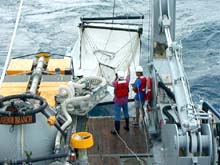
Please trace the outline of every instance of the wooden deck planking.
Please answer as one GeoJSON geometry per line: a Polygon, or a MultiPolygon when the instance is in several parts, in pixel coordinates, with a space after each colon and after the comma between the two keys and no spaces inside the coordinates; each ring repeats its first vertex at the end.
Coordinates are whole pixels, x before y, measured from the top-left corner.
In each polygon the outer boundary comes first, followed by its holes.
{"type": "MultiPolygon", "coordinates": [[[[126,148],[125,144],[116,136],[111,134],[110,132],[113,127],[113,119],[111,118],[90,118],[87,123],[87,127],[89,132],[93,134],[94,141],[94,145],[90,150],[89,148],[88,154],[91,160],[91,161],[95,159],[99,159],[101,158],[96,158],[91,155],[109,155],[107,154],[114,155],[127,155],[125,154],[131,155],[130,151],[126,148]]],[[[120,135],[123,139],[134,152],[138,154],[147,154],[147,145],[146,145],[144,133],[142,132],[140,128],[136,128],[130,127],[130,131],[128,132],[123,129],[124,123],[125,122],[121,122],[121,124],[120,135]]],[[[114,159],[109,159],[105,158],[106,161],[118,161],[116,156],[114,159]]]]}

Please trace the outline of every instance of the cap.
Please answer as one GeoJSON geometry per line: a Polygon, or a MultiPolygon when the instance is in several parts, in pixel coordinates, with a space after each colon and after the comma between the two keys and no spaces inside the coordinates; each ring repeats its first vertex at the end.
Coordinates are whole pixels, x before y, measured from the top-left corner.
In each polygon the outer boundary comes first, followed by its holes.
{"type": "Polygon", "coordinates": [[[143,72],[143,67],[141,66],[137,66],[136,68],[136,72],[143,72]]]}

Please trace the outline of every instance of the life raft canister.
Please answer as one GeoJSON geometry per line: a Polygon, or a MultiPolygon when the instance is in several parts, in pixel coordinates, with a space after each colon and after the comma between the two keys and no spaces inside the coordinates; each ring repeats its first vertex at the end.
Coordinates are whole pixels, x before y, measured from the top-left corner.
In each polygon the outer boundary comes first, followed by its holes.
{"type": "Polygon", "coordinates": [[[152,96],[152,78],[148,77],[145,77],[146,81],[146,90],[147,88],[145,96],[145,100],[149,100],[147,101],[151,100],[152,96]]]}
{"type": "Polygon", "coordinates": [[[116,84],[114,92],[116,97],[123,97],[128,96],[129,90],[128,84],[127,81],[123,80],[124,81],[117,81],[116,84]]]}

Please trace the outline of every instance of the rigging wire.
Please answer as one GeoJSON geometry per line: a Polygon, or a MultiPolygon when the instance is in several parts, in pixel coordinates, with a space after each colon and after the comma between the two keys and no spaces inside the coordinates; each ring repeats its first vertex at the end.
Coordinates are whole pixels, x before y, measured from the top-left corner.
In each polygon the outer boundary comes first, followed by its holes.
{"type": "MultiPolygon", "coordinates": [[[[132,42],[131,42],[131,46],[132,56],[134,56],[134,52],[132,42]]],[[[128,10],[126,5],[124,5],[124,9],[126,13],[127,16],[128,14],[128,10]]],[[[131,41],[131,33],[131,32],[129,30],[129,36],[131,41]]],[[[128,27],[128,31],[129,29],[129,20],[127,18],[128,27]]],[[[122,1],[121,0],[121,2],[122,2],[122,1]]],[[[122,4],[123,6],[123,3],[122,4]]]]}
{"type": "Polygon", "coordinates": [[[152,57],[151,56],[151,51],[150,46],[151,42],[150,44],[151,39],[151,35],[152,29],[150,28],[152,28],[151,24],[152,26],[151,12],[152,12],[151,8],[152,4],[151,5],[151,0],[149,0],[148,4],[149,3],[148,7],[149,6],[148,12],[149,14],[148,13],[149,24],[148,28],[147,41],[147,48],[148,58],[148,62],[150,62],[152,57]]]}
{"type": "MultiPolygon", "coordinates": [[[[129,64],[129,66],[132,61],[133,61],[134,68],[136,68],[135,61],[133,60],[136,54],[134,50],[134,47],[132,41],[131,43],[131,48],[132,56],[131,60],[129,64]]],[[[126,14],[127,16],[128,14],[128,9],[126,4],[127,4],[129,3],[125,0],[125,3],[123,3],[123,0],[121,0],[121,3],[123,7],[126,14]],[[126,5],[123,5],[124,4],[126,5]]],[[[129,21],[127,18],[128,30],[129,28],[129,21]]],[[[129,30],[129,36],[131,40],[131,33],[129,30]]],[[[138,13],[136,9],[136,11],[139,15],[140,13],[139,11],[138,13]]],[[[140,42],[140,48],[141,46],[141,40],[140,42]]],[[[141,54],[141,48],[139,53],[141,54]]],[[[142,26],[143,24],[143,19],[142,21],[142,26]]]]}
{"type": "MultiPolygon", "coordinates": [[[[99,48],[94,44],[96,43],[93,43],[90,39],[90,37],[87,31],[84,31],[83,39],[88,42],[84,42],[89,44],[87,45],[89,45],[91,49],[95,50],[99,48]],[[87,37],[87,41],[86,39],[87,37]]],[[[95,57],[98,63],[100,63],[98,58],[97,57],[96,55],[95,57]]],[[[97,68],[96,66],[91,73],[94,71],[95,73],[97,69],[97,68]]],[[[82,56],[81,59],[79,60],[82,60],[82,56]]]]}
{"type": "MultiPolygon", "coordinates": [[[[114,0],[113,5],[112,19],[112,27],[113,29],[114,18],[115,14],[116,0],[114,0]]],[[[110,30],[110,32],[108,36],[108,38],[105,44],[104,50],[106,50],[106,48],[112,35],[112,30],[110,30]]]]}
{"type": "MultiPolygon", "coordinates": [[[[135,62],[137,61],[134,61],[134,60],[136,53],[135,54],[133,44],[132,41],[130,45],[131,51],[131,55],[132,53],[130,61],[128,63],[128,68],[131,64],[132,62],[133,65],[134,71],[136,67],[135,62]]],[[[125,4],[124,6],[122,1],[124,0],[120,0],[121,4],[123,7],[126,14],[127,16],[128,14],[128,10],[126,5],[125,4]]],[[[129,28],[129,21],[127,18],[128,30],[129,28]]],[[[131,41],[131,33],[129,30],[129,36],[131,41]]],[[[140,42],[140,49],[141,47],[141,40],[140,42]]],[[[138,63],[139,65],[140,58],[137,60],[139,60],[138,63]]],[[[139,53],[141,54],[141,48],[139,53]]],[[[143,19],[142,21],[142,26],[143,24],[143,19]]],[[[133,95],[133,93],[130,94],[133,95]]],[[[138,48],[138,45],[137,46],[138,48]]]]}
{"type": "MultiPolygon", "coordinates": [[[[112,17],[114,18],[115,14],[115,9],[116,5],[115,0],[114,0],[113,7],[113,11],[112,15],[114,15],[112,17]]],[[[112,21],[113,24],[114,20],[113,18],[112,21]]]]}
{"type": "Polygon", "coordinates": [[[23,1],[25,0],[21,0],[20,3],[19,8],[17,14],[15,25],[13,33],[11,40],[11,41],[7,55],[7,56],[4,67],[2,73],[0,81],[0,89],[1,87],[6,73],[7,67],[8,67],[11,55],[12,49],[14,42],[18,26],[20,20],[21,12],[23,4],[23,1]]]}

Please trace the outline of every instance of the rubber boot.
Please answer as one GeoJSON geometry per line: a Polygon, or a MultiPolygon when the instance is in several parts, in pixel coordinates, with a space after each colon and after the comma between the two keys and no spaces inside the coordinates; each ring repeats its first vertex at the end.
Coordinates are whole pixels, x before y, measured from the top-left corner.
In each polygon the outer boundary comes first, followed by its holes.
{"type": "Polygon", "coordinates": [[[125,123],[126,125],[124,127],[125,130],[128,131],[129,131],[129,118],[125,118],[125,123]]]}
{"type": "Polygon", "coordinates": [[[120,125],[120,121],[115,121],[114,124],[115,124],[115,128],[111,131],[111,134],[116,135],[116,130],[119,135],[120,125]]]}

